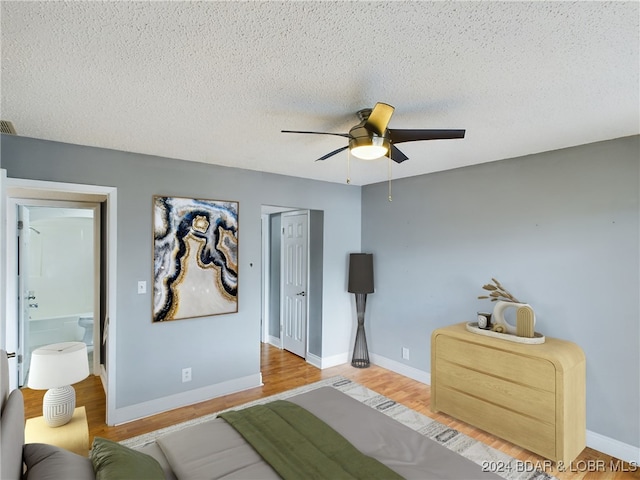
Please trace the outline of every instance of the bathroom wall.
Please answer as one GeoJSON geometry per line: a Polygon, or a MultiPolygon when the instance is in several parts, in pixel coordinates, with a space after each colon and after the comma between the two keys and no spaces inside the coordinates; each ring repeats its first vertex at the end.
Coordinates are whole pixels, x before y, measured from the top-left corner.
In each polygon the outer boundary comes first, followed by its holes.
{"type": "Polygon", "coordinates": [[[36,298],[29,298],[29,345],[33,348],[47,344],[68,341],[77,341],[83,338],[84,330],[78,326],[78,319],[82,316],[93,316],[94,247],[93,238],[93,220],[91,210],[87,210],[47,207],[26,207],[29,213],[27,277],[29,295],[36,298]]]}

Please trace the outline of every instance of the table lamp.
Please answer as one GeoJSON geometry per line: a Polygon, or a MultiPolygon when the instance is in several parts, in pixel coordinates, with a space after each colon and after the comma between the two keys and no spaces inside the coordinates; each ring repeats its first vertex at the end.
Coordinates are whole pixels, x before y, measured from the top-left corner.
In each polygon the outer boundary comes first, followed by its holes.
{"type": "Polygon", "coordinates": [[[358,368],[365,368],[370,366],[364,324],[364,318],[367,293],[374,293],[373,268],[373,254],[354,253],[350,254],[348,291],[355,294],[358,326],[351,365],[358,368]]]}
{"type": "Polygon", "coordinates": [[[64,425],[72,419],[75,408],[75,391],[71,384],[76,383],[88,377],[89,373],[86,343],[80,342],[64,342],[41,347],[33,351],[28,378],[28,387],[35,390],[49,389],[44,395],[43,406],[43,416],[47,424],[51,427],[56,427],[64,425]]]}

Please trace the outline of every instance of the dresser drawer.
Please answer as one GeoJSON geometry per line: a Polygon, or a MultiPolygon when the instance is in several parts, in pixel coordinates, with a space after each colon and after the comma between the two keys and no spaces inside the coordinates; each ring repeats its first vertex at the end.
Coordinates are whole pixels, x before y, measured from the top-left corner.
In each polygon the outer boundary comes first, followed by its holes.
{"type": "Polygon", "coordinates": [[[441,335],[436,338],[435,346],[437,358],[514,382],[550,392],[555,392],[556,376],[554,365],[547,360],[533,357],[525,356],[494,348],[488,348],[487,346],[446,336],[441,335]]]}
{"type": "Polygon", "coordinates": [[[442,360],[436,364],[436,376],[440,379],[439,386],[444,387],[461,392],[473,397],[482,398],[487,402],[522,414],[553,425],[556,419],[555,402],[555,395],[550,392],[507,380],[442,360]]]}
{"type": "Polygon", "coordinates": [[[522,447],[546,458],[556,458],[556,432],[555,425],[547,423],[495,405],[485,401],[445,387],[438,387],[438,403],[447,407],[440,409],[450,415],[522,447]]]}

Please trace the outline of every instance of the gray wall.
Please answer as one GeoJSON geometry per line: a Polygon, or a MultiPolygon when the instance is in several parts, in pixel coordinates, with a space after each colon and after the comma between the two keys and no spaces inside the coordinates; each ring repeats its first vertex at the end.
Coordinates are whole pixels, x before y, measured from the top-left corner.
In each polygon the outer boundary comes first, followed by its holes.
{"type": "Polygon", "coordinates": [[[322,309],[323,295],[323,271],[322,267],[324,259],[324,249],[323,245],[324,231],[324,212],[312,210],[309,214],[309,280],[307,297],[309,302],[308,307],[309,312],[308,325],[308,351],[318,357],[322,357],[322,321],[323,313],[322,309]]]}
{"type": "Polygon", "coordinates": [[[640,344],[639,217],[640,137],[636,136],[395,181],[393,202],[387,202],[387,183],[365,186],[362,192],[362,251],[374,253],[376,289],[367,302],[369,348],[374,353],[429,373],[430,369],[430,333],[437,327],[475,319],[476,311],[492,309],[493,304],[476,298],[482,293],[481,286],[495,277],[519,299],[530,303],[537,314],[536,330],[546,335],[573,341],[584,349],[587,365],[587,429],[636,447],[640,445],[640,344]],[[401,347],[409,347],[411,361],[401,360],[401,347]]]}
{"type": "Polygon", "coordinates": [[[110,150],[93,148],[2,134],[1,151],[2,165],[9,177],[117,187],[118,205],[117,312],[116,367],[116,408],[140,404],[186,391],[210,386],[260,373],[259,341],[260,323],[261,205],[291,205],[324,212],[324,248],[333,253],[323,257],[323,331],[331,331],[332,335],[322,338],[322,352],[329,356],[348,353],[352,323],[351,300],[344,287],[346,273],[344,266],[349,252],[360,249],[360,188],[356,187],[110,150]],[[136,281],[146,279],[152,286],[152,198],[153,194],[239,201],[239,312],[235,314],[151,324],[151,295],[137,295],[136,281]],[[180,371],[184,367],[192,367],[193,381],[186,384],[181,383],[180,371]]]}

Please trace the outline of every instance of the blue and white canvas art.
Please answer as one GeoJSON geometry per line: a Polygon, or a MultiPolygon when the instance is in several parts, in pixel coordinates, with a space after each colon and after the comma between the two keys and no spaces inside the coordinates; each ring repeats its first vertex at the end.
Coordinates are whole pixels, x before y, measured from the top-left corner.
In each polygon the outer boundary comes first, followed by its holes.
{"type": "Polygon", "coordinates": [[[195,199],[160,196],[153,196],[154,268],[153,322],[158,322],[238,312],[238,202],[195,199]]]}

